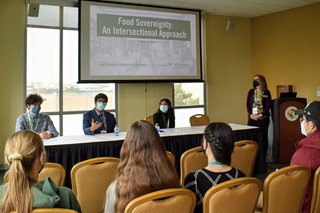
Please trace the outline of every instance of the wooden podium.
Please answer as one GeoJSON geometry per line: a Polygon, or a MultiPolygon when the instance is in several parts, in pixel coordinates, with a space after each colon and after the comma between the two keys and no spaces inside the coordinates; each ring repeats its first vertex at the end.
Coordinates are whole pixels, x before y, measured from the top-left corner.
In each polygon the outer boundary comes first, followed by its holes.
{"type": "Polygon", "coordinates": [[[274,163],[286,163],[290,162],[293,154],[296,150],[295,147],[295,143],[305,137],[301,134],[300,121],[300,116],[294,114],[294,110],[299,109],[303,109],[306,105],[306,98],[281,98],[272,100],[272,116],[274,128],[273,154],[273,159],[274,163]]]}

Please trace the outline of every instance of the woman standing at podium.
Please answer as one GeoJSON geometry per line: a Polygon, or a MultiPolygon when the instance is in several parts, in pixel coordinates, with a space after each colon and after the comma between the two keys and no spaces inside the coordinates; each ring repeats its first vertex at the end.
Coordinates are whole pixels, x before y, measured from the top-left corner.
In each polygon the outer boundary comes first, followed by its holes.
{"type": "Polygon", "coordinates": [[[269,112],[271,105],[271,94],[268,89],[266,80],[264,76],[260,75],[255,75],[253,82],[253,88],[249,90],[247,97],[246,108],[247,106],[248,121],[248,125],[252,126],[256,126],[260,128],[263,140],[263,144],[258,144],[263,153],[263,159],[265,159],[268,146],[268,129],[270,121],[269,118],[270,114],[269,112]]]}

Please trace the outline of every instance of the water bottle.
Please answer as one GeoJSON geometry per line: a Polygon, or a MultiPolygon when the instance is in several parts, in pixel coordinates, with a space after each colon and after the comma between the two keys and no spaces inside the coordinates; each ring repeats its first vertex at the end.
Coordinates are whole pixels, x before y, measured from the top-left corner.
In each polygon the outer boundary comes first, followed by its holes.
{"type": "Polygon", "coordinates": [[[116,123],[114,130],[114,135],[117,136],[119,135],[119,128],[117,124],[116,123]]]}
{"type": "Polygon", "coordinates": [[[160,125],[159,127],[158,123],[156,123],[155,127],[160,134],[160,125]]]}

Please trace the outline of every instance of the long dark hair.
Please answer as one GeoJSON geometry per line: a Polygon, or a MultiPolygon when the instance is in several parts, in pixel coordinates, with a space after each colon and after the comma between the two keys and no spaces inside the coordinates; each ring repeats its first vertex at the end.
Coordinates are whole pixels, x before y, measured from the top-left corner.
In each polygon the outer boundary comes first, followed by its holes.
{"type": "Polygon", "coordinates": [[[206,139],[209,144],[214,156],[217,161],[227,165],[231,165],[231,155],[234,149],[234,143],[235,141],[234,134],[231,128],[228,124],[220,122],[214,122],[216,123],[211,123],[205,128],[204,135],[204,139],[206,139]]]}
{"type": "Polygon", "coordinates": [[[166,154],[165,148],[159,134],[153,125],[147,121],[141,120],[133,123],[126,133],[126,137],[122,146],[120,156],[120,162],[117,169],[116,186],[116,192],[115,213],[123,213],[126,206],[131,200],[148,193],[159,190],[170,188],[180,188],[179,178],[172,164],[169,160],[166,154]]]}
{"type": "MultiPolygon", "coordinates": [[[[166,113],[169,119],[174,119],[174,110],[171,104],[171,101],[169,99],[163,98],[165,99],[161,99],[159,103],[159,107],[160,106],[162,101],[165,101],[168,105],[169,106],[168,109],[167,113],[166,113]]],[[[158,108],[156,113],[159,114],[163,114],[163,112],[159,109],[161,108],[158,108]]]]}

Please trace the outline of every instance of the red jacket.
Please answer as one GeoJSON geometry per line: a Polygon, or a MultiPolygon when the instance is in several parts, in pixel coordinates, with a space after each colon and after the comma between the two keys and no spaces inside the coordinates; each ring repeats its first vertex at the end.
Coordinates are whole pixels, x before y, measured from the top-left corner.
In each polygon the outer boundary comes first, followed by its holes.
{"type": "Polygon", "coordinates": [[[316,131],[312,133],[307,137],[303,139],[295,144],[297,151],[293,154],[290,165],[303,165],[308,167],[311,168],[311,177],[305,198],[302,210],[303,213],[309,213],[310,211],[311,202],[313,186],[314,175],[316,170],[320,165],[320,130],[316,130],[316,131]]]}

